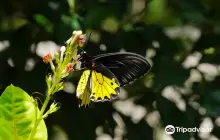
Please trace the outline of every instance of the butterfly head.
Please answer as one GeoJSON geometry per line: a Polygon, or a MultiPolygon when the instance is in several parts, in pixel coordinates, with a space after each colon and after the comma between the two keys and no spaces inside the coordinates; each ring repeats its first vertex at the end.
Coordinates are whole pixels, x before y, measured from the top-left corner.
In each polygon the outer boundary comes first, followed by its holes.
{"type": "Polygon", "coordinates": [[[81,68],[88,67],[86,68],[90,68],[92,65],[92,58],[84,51],[80,52],[80,54],[78,60],[79,61],[81,62],[81,68]]]}
{"type": "Polygon", "coordinates": [[[91,57],[85,52],[87,51],[81,51],[78,57],[79,57],[78,60],[82,62],[87,60],[91,57]]]}

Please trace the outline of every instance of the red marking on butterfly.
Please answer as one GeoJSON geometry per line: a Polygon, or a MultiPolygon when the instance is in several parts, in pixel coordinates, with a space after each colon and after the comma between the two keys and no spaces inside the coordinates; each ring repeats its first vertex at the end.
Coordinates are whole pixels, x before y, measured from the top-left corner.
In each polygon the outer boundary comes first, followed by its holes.
{"type": "Polygon", "coordinates": [[[92,69],[94,69],[95,65],[96,64],[92,63],[92,69]]]}

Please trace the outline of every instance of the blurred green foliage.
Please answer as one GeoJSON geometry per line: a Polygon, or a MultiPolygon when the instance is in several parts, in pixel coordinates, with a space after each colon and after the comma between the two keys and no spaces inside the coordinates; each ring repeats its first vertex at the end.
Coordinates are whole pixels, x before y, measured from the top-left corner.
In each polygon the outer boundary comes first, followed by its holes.
{"type": "MultiPolygon", "coordinates": [[[[102,139],[107,134],[113,138],[133,140],[151,140],[156,139],[161,140],[168,139],[163,136],[164,132],[164,127],[171,124],[175,126],[190,127],[200,127],[201,123],[208,119],[213,126],[213,131],[208,135],[202,136],[198,133],[175,133],[171,136],[176,140],[190,140],[191,136],[197,139],[202,139],[216,138],[220,137],[220,124],[219,120],[220,112],[220,86],[219,67],[220,63],[219,59],[220,53],[220,1],[216,0],[126,0],[119,1],[113,0],[34,0],[30,1],[26,0],[21,1],[7,0],[0,3],[0,38],[1,42],[0,46],[10,46],[0,51],[0,89],[1,93],[11,83],[22,88],[30,94],[37,91],[45,94],[46,89],[45,76],[48,67],[42,62],[42,58],[36,54],[36,45],[42,41],[52,41],[61,46],[69,37],[73,30],[81,29],[88,34],[92,31],[91,37],[84,49],[91,55],[95,55],[108,52],[117,52],[123,50],[140,54],[147,57],[153,67],[149,74],[130,85],[122,89],[121,97],[119,101],[93,104],[91,109],[85,110],[80,110],[77,105],[75,94],[71,94],[65,91],[58,93],[54,96],[54,100],[60,102],[61,108],[58,112],[48,117],[45,121],[48,128],[49,139],[58,140],[66,140],[66,137],[71,140],[92,140],[97,138],[102,139]],[[27,71],[25,68],[26,63],[29,58],[33,59],[35,64],[34,69],[27,71]],[[9,60],[12,60],[14,65],[10,65],[9,60]],[[101,49],[100,45],[106,47],[106,49],[101,49]],[[137,111],[142,109],[142,113],[137,111]],[[140,118],[136,120],[133,118],[140,118]]],[[[81,72],[76,72],[67,80],[73,83],[76,87],[80,77],[81,72]]],[[[40,96],[41,100],[45,98],[40,96]]]]}

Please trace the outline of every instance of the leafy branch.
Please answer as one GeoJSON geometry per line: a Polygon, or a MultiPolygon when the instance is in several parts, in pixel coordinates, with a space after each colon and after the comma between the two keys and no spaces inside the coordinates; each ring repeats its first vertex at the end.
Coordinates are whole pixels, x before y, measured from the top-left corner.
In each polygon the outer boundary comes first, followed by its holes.
{"type": "Polygon", "coordinates": [[[67,77],[70,73],[74,71],[74,65],[76,64],[77,56],[77,51],[78,47],[82,47],[84,45],[85,39],[84,41],[84,36],[81,31],[74,31],[72,35],[66,42],[66,46],[62,46],[60,49],[60,54],[56,53],[54,55],[56,65],[57,64],[56,68],[53,62],[51,53],[49,53],[43,57],[43,61],[50,64],[50,67],[53,73],[48,76],[46,76],[47,90],[48,88],[47,95],[39,114],[36,119],[34,126],[28,139],[28,140],[32,140],[34,135],[41,120],[46,118],[49,114],[56,112],[59,108],[56,103],[52,103],[49,109],[46,113],[44,113],[49,102],[52,96],[57,92],[63,90],[64,86],[62,80],[63,78],[67,77]]]}

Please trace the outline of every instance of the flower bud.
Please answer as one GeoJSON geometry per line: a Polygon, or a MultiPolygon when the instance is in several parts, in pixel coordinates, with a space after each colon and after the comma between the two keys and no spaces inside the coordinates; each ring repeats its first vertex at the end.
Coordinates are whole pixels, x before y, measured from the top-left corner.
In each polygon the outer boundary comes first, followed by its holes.
{"type": "Polygon", "coordinates": [[[60,49],[61,53],[64,53],[66,51],[66,47],[64,46],[63,45],[60,49]]]}
{"type": "Polygon", "coordinates": [[[48,115],[53,113],[57,111],[60,107],[59,104],[54,102],[54,103],[51,104],[49,110],[43,115],[43,119],[44,118],[48,117],[48,115]]]}
{"type": "Polygon", "coordinates": [[[59,62],[59,54],[56,52],[54,55],[57,65],[59,62]]]}
{"type": "Polygon", "coordinates": [[[82,33],[82,31],[76,31],[75,35],[76,34],[77,35],[81,35],[82,33]]]}
{"type": "Polygon", "coordinates": [[[51,70],[55,73],[55,67],[52,61],[50,61],[51,70]]]}
{"type": "Polygon", "coordinates": [[[73,33],[71,34],[75,35],[77,31],[73,31],[73,33]]]}
{"type": "Polygon", "coordinates": [[[78,43],[79,47],[83,47],[85,43],[85,39],[83,35],[81,35],[78,39],[78,43]]]}
{"type": "Polygon", "coordinates": [[[43,62],[47,64],[48,63],[52,61],[52,57],[51,53],[46,54],[43,58],[43,62]]]}
{"type": "Polygon", "coordinates": [[[75,66],[71,63],[68,63],[66,67],[66,72],[69,73],[73,72],[74,70],[73,66],[75,66]]]}
{"type": "Polygon", "coordinates": [[[52,76],[50,75],[46,77],[46,82],[49,89],[52,83],[52,76]]]}

